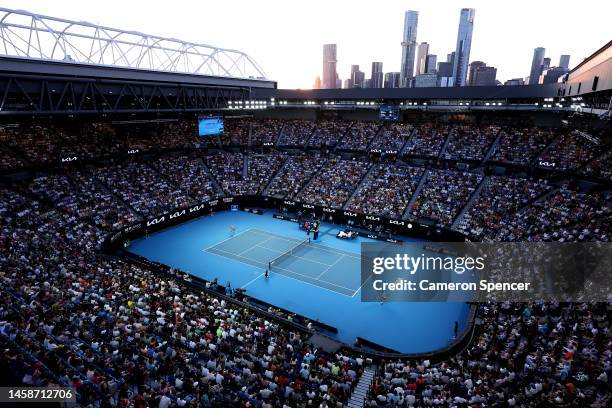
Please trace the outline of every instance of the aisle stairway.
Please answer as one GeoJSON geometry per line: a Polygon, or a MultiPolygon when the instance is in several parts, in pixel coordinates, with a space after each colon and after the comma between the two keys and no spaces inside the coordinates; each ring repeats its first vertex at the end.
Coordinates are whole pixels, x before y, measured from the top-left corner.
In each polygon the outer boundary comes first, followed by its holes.
{"type": "Polygon", "coordinates": [[[376,370],[371,366],[366,367],[363,373],[352,394],[347,406],[349,408],[360,408],[364,407],[365,399],[368,393],[374,377],[376,370]]]}

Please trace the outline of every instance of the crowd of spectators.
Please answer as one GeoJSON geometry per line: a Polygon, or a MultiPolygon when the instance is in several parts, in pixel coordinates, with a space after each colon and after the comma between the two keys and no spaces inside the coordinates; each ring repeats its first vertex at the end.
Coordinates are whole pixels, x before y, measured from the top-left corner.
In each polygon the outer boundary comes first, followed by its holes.
{"type": "Polygon", "coordinates": [[[494,142],[499,131],[499,127],[495,126],[480,127],[464,125],[456,127],[451,133],[449,139],[448,144],[442,156],[444,158],[454,160],[475,160],[480,161],[484,159],[486,154],[494,142]]]}
{"type": "Polygon", "coordinates": [[[168,178],[173,185],[180,186],[182,191],[187,195],[198,202],[211,200],[219,197],[222,193],[216,189],[213,182],[205,169],[202,159],[198,157],[192,157],[181,155],[172,155],[170,156],[162,157],[155,161],[154,165],[157,170],[168,178]]]}
{"type": "Polygon", "coordinates": [[[205,158],[208,167],[224,191],[228,195],[254,195],[260,193],[267,185],[271,178],[281,167],[287,156],[283,153],[245,155],[241,153],[232,153],[223,152],[205,158]]]}
{"type": "Polygon", "coordinates": [[[318,173],[326,163],[327,160],[319,155],[310,155],[303,154],[290,156],[285,163],[282,168],[273,179],[267,191],[267,195],[281,197],[294,198],[307,183],[311,179],[313,175],[318,173]]]}
{"type": "Polygon", "coordinates": [[[95,240],[86,227],[79,226],[59,210],[49,210],[39,203],[12,191],[0,189],[1,211],[6,222],[0,228],[0,338],[5,347],[0,363],[4,367],[12,367],[13,381],[18,384],[71,386],[77,391],[79,403],[84,406],[119,407],[131,406],[180,407],[254,406],[273,407],[305,405],[330,407],[347,402],[353,385],[362,371],[364,359],[340,354],[329,354],[316,349],[305,340],[304,332],[288,329],[240,304],[215,295],[192,289],[170,275],[160,276],[151,271],[111,258],[99,257],[91,247],[95,240]]]}
{"type": "MultiPolygon", "coordinates": [[[[269,194],[316,204],[399,219],[412,198],[416,201],[409,214],[450,228],[463,208],[467,210],[457,229],[485,241],[611,241],[612,212],[610,191],[599,188],[584,191],[574,183],[557,187],[543,180],[481,175],[476,173],[349,160],[315,154],[202,153],[194,151],[94,163],[75,168],[45,170],[20,180],[2,180],[0,192],[0,373],[17,385],[61,385],[76,388],[81,405],[107,407],[345,407],[366,363],[359,354],[326,353],[309,344],[307,328],[297,329],[212,290],[203,291],[190,286],[174,271],[164,274],[98,253],[101,240],[114,231],[146,217],[227,194],[269,194]],[[426,178],[419,195],[413,197],[422,176],[426,178]],[[483,181],[479,195],[472,194],[483,181]]],[[[609,406],[612,365],[609,303],[511,303],[480,304],[475,337],[465,351],[440,364],[424,360],[382,360],[365,404],[370,407],[474,407],[479,406],[534,407],[560,406],[601,408],[609,406]]],[[[140,145],[137,138],[122,141],[105,125],[85,127],[83,145],[74,129],[33,125],[0,130],[3,169],[16,169],[29,163],[53,165],[62,154],[78,151],[84,159],[106,157],[108,152],[140,145]]],[[[525,165],[538,158],[556,162],[561,170],[580,170],[583,174],[603,180],[610,180],[610,153],[596,156],[598,150],[574,134],[563,134],[552,144],[554,132],[535,128],[502,133],[495,155],[496,160],[525,165]]],[[[404,146],[411,128],[394,125],[348,144],[342,139],[349,122],[325,122],[314,131],[315,146],[354,146],[404,146]]],[[[450,127],[420,125],[406,149],[407,154],[438,156],[450,127]]],[[[479,161],[495,132],[494,128],[479,129],[474,137],[482,146],[468,147],[465,138],[475,130],[459,128],[451,135],[446,151],[479,161]]],[[[189,127],[174,123],[163,125],[159,134],[169,136],[159,147],[188,149],[195,140],[189,127]]],[[[300,121],[284,127],[281,140],[305,142],[314,124],[300,121]]],[[[248,142],[249,120],[236,120],[228,144],[248,142]]],[[[282,125],[261,122],[255,142],[264,144],[282,125]]]]}
{"type": "Polygon", "coordinates": [[[275,144],[282,130],[284,122],[277,119],[260,119],[252,122],[252,127],[251,146],[260,146],[266,144],[275,144]]]}
{"type": "Polygon", "coordinates": [[[370,167],[370,163],[353,160],[343,160],[334,158],[329,160],[321,170],[300,192],[296,198],[304,202],[328,207],[341,208],[355,191],[364,176],[370,167]]]}
{"type": "Polygon", "coordinates": [[[598,156],[585,165],[583,169],[580,172],[581,174],[601,180],[608,182],[612,182],[612,150],[609,150],[604,153],[598,156]]]}
{"type": "Polygon", "coordinates": [[[338,146],[338,149],[349,151],[365,151],[374,137],[375,137],[381,126],[378,122],[372,122],[363,121],[359,122],[355,122],[351,127],[345,137],[344,136],[338,146]]]}
{"type": "Polygon", "coordinates": [[[224,133],[221,138],[222,144],[224,146],[247,146],[249,139],[251,123],[251,120],[246,118],[233,118],[229,119],[227,117],[224,121],[224,133]]]}
{"type": "Polygon", "coordinates": [[[404,154],[418,156],[423,156],[438,157],[450,132],[452,131],[451,127],[447,125],[437,125],[428,123],[419,125],[414,131],[412,136],[404,148],[404,154]]]}
{"type": "Polygon", "coordinates": [[[449,171],[430,170],[426,175],[426,180],[410,211],[413,216],[432,220],[438,224],[447,227],[451,227],[453,222],[461,209],[466,205],[472,194],[484,176],[476,173],[449,171]]]}
{"type": "Polygon", "coordinates": [[[593,158],[596,153],[596,145],[591,141],[574,131],[574,132],[563,134],[556,138],[550,147],[543,152],[538,159],[542,162],[548,163],[548,165],[544,164],[541,166],[548,167],[554,164],[555,170],[575,170],[593,158]]]}
{"type": "Polygon", "coordinates": [[[118,195],[138,213],[146,217],[155,216],[174,209],[190,205],[192,201],[187,192],[182,190],[180,186],[173,183],[166,176],[161,174],[148,164],[137,161],[133,161],[95,169],[95,175],[104,185],[108,189],[118,195]]]}
{"type": "Polygon", "coordinates": [[[555,137],[555,133],[548,129],[533,127],[528,128],[501,130],[502,135],[498,144],[490,160],[518,165],[528,165],[534,161],[538,156],[551,142],[555,137]]]}
{"type": "Polygon", "coordinates": [[[279,146],[304,146],[312,134],[315,127],[315,121],[298,120],[285,121],[279,141],[279,146]]]}
{"type": "Polygon", "coordinates": [[[457,227],[461,231],[473,237],[482,237],[485,233],[489,235],[497,233],[502,226],[506,223],[506,219],[511,219],[515,212],[551,190],[551,188],[546,181],[494,176],[490,176],[484,181],[484,185],[477,199],[469,209],[457,227]]]}
{"type": "Polygon", "coordinates": [[[370,172],[355,195],[353,196],[347,205],[347,209],[365,214],[372,214],[396,219],[401,218],[423,174],[422,168],[399,165],[380,164],[376,164],[370,172]]]}
{"type": "Polygon", "coordinates": [[[111,192],[107,189],[88,171],[77,171],[68,175],[49,175],[36,178],[30,183],[29,190],[42,199],[48,199],[57,207],[67,213],[89,222],[106,231],[118,230],[139,220],[140,216],[114,197],[111,192]]]}
{"type": "Polygon", "coordinates": [[[320,148],[324,147],[326,148],[335,147],[351,126],[353,122],[343,121],[324,120],[316,123],[316,126],[311,136],[308,141],[307,146],[311,147],[320,148]]]}
{"type": "Polygon", "coordinates": [[[552,241],[567,242],[598,241],[609,242],[611,238],[612,210],[610,193],[593,192],[589,194],[576,190],[569,186],[565,185],[545,196],[540,200],[516,213],[513,217],[509,217],[489,238],[500,241],[552,241]]]}
{"type": "Polygon", "coordinates": [[[390,123],[381,130],[374,139],[370,147],[370,150],[376,149],[377,150],[392,150],[398,152],[400,152],[402,148],[410,136],[413,129],[413,126],[409,124],[397,123],[390,123]]]}
{"type": "Polygon", "coordinates": [[[394,408],[399,407],[532,407],[584,407],[601,408],[609,406],[612,399],[609,386],[612,370],[610,347],[612,336],[609,325],[609,303],[509,303],[483,303],[479,312],[481,322],[477,336],[466,351],[446,362],[434,364],[427,360],[405,361],[382,361],[365,403],[366,407],[394,408]]]}

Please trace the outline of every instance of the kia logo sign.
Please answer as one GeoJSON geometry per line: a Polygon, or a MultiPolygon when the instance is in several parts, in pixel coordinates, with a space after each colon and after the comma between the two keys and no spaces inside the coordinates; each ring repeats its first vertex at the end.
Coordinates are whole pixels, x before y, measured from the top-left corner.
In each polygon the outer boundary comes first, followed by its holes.
{"type": "Polygon", "coordinates": [[[156,225],[164,221],[165,221],[165,216],[162,216],[162,217],[154,219],[147,221],[147,226],[156,225]]]}
{"type": "Polygon", "coordinates": [[[131,149],[130,151],[129,149],[127,153],[130,154],[134,154],[139,153],[139,149],[131,149]]]}
{"type": "Polygon", "coordinates": [[[292,206],[296,204],[295,203],[294,201],[284,201],[283,203],[286,205],[292,206]]]}
{"type": "Polygon", "coordinates": [[[352,217],[356,217],[357,215],[357,213],[346,211],[344,213],[345,216],[352,217]]]}
{"type": "Polygon", "coordinates": [[[543,167],[555,167],[556,165],[556,163],[554,162],[543,161],[539,161],[539,165],[543,167]]]}
{"type": "Polygon", "coordinates": [[[77,160],[77,157],[75,156],[71,156],[73,157],[66,157],[61,159],[61,162],[72,162],[77,160]]]}

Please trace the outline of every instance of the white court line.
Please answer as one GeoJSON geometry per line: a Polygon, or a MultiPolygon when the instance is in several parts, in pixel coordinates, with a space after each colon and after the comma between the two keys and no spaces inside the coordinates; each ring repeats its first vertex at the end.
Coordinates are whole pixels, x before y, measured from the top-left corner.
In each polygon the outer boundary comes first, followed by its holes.
{"type": "MultiPolygon", "coordinates": [[[[320,246],[309,243],[308,245],[316,248],[322,251],[333,253],[337,255],[341,255],[361,260],[360,256],[354,253],[348,251],[344,251],[330,247],[326,246],[320,246]]],[[[283,240],[293,242],[298,242],[300,239],[295,239],[278,235],[260,230],[256,228],[252,228],[253,232],[257,234],[269,236],[283,240]]]]}
{"type": "Polygon", "coordinates": [[[231,236],[228,238],[218,242],[206,248],[203,248],[202,251],[205,251],[218,245],[225,242],[244,234],[245,233],[253,230],[253,228],[250,228],[246,230],[232,236],[231,236]]]}
{"type": "Polygon", "coordinates": [[[242,288],[245,288],[266,274],[264,273],[266,272],[262,273],[244,285],[240,287],[242,288]]]}
{"type": "MultiPolygon", "coordinates": [[[[265,267],[268,264],[254,259],[241,256],[235,254],[231,252],[222,250],[217,248],[213,248],[214,251],[224,252],[230,256],[245,259],[249,261],[254,262],[260,264],[265,267]]],[[[284,268],[278,267],[278,265],[275,269],[281,270],[310,279],[317,280],[310,276],[306,275],[284,268]]],[[[349,288],[326,281],[322,280],[318,281],[343,289],[350,291],[353,291],[353,289],[349,288]]],[[[297,280],[306,283],[311,283],[296,279],[297,280]]],[[[321,288],[323,288],[317,285],[311,284],[312,285],[321,288]]],[[[242,262],[244,263],[253,266],[247,262],[242,262]]],[[[353,296],[346,295],[342,295],[349,297],[353,296]]],[[[333,290],[327,289],[331,291],[333,290]]],[[[332,291],[338,293],[338,292],[332,291]]]]}
{"type": "MultiPolygon", "coordinates": [[[[259,242],[255,244],[250,247],[249,247],[243,251],[242,251],[237,255],[241,255],[257,247],[260,247],[260,245],[258,245],[266,242],[273,238],[271,237],[270,237],[261,242],[259,242]]],[[[264,248],[266,247],[262,247],[260,248],[264,248]]]]}
{"type": "Polygon", "coordinates": [[[359,292],[360,292],[362,288],[368,280],[370,280],[373,275],[372,273],[360,286],[353,294],[351,297],[352,298],[359,292]]]}
{"type": "Polygon", "coordinates": [[[320,274],[316,277],[317,280],[330,269],[335,265],[343,258],[344,258],[344,255],[342,255],[334,262],[330,265],[320,274]]]}

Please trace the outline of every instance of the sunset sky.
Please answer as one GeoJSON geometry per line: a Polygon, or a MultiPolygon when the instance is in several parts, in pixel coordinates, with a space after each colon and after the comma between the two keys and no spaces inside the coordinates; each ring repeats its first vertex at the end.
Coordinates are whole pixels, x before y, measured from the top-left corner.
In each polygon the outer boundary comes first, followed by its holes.
{"type": "Polygon", "coordinates": [[[528,76],[534,47],[546,47],[546,54],[556,66],[561,54],[571,54],[570,68],[612,39],[612,2],[598,0],[566,1],[533,0],[411,1],[381,0],[358,1],[354,0],[264,1],[247,0],[201,1],[176,0],[172,1],[111,0],[99,1],[67,0],[3,0],[2,7],[26,10],[47,15],[91,22],[119,28],[242,50],[251,56],[264,68],[268,77],[278,81],[280,88],[310,88],[322,68],[322,44],[338,43],[338,70],[341,80],[348,76],[351,64],[359,64],[369,78],[371,61],[384,61],[384,72],[399,71],[404,10],[419,10],[418,41],[430,43],[430,53],[438,54],[438,61],[445,61],[447,53],[454,51],[460,10],[464,6],[476,9],[472,48],[470,60],[480,60],[498,68],[497,79],[502,80],[528,76]]]}

